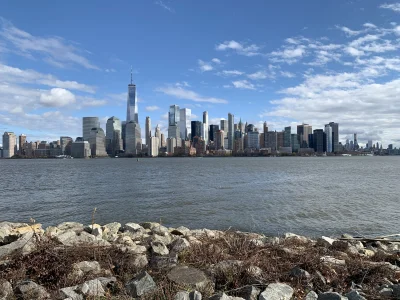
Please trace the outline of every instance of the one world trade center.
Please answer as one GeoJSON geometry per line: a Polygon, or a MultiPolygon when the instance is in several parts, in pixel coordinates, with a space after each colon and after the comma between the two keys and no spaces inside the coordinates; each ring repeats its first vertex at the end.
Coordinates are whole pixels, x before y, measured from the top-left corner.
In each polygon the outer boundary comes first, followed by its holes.
{"type": "Polygon", "coordinates": [[[136,86],[133,82],[132,75],[132,68],[131,70],[131,82],[128,86],[127,110],[127,115],[126,122],[134,121],[137,124],[139,124],[138,117],[137,95],[136,90],[136,86]]]}

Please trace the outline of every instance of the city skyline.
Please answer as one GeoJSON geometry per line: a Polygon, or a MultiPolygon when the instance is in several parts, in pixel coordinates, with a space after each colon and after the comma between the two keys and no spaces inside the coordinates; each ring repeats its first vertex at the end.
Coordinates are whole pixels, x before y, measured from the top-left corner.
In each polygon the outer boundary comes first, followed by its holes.
{"type": "Polygon", "coordinates": [[[110,14],[106,6],[97,3],[95,12],[87,19],[87,13],[93,6],[89,3],[81,3],[81,9],[72,11],[72,5],[46,5],[26,3],[26,8],[38,16],[34,20],[25,18],[15,3],[0,3],[0,132],[25,133],[30,140],[55,140],[62,136],[81,136],[81,117],[86,116],[97,116],[104,131],[108,117],[117,116],[122,122],[126,117],[126,86],[129,82],[130,67],[133,66],[133,82],[137,87],[136,94],[142,140],[145,140],[145,117],[151,116],[153,133],[156,124],[167,137],[169,106],[174,104],[191,110],[191,120],[203,121],[203,111],[208,111],[208,124],[219,125],[219,118],[228,119],[228,113],[261,129],[266,120],[270,129],[280,131],[289,126],[294,133],[298,124],[307,123],[316,128],[322,128],[332,120],[340,124],[339,141],[343,144],[357,132],[359,144],[365,144],[370,140],[386,145],[393,144],[398,147],[400,143],[398,106],[400,59],[398,55],[400,28],[396,20],[399,16],[395,1],[375,1],[320,5],[317,1],[270,3],[255,0],[250,6],[235,0],[230,6],[206,1],[201,4],[170,1],[164,3],[170,10],[153,2],[141,2],[134,6],[139,16],[133,19],[125,17],[133,4],[127,2],[124,10],[116,8],[116,14],[110,14]],[[66,17],[62,21],[51,18],[60,8],[66,17]],[[113,22],[102,24],[106,15],[113,20],[124,19],[126,23],[113,22]],[[202,17],[211,11],[212,15],[205,26],[202,17]],[[301,18],[293,13],[299,10],[305,11],[301,18]],[[155,29],[148,26],[155,21],[160,25],[155,29]],[[241,13],[241,22],[232,16],[241,13]],[[140,47],[136,47],[135,41],[140,41],[140,47]]]}

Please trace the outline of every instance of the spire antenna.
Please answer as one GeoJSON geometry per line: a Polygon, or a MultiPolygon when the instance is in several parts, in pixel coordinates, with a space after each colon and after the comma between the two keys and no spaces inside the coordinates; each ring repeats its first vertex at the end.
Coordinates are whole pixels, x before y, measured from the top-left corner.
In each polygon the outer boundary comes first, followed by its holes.
{"type": "Polygon", "coordinates": [[[131,84],[133,84],[133,77],[132,72],[133,74],[132,69],[132,64],[131,66],[131,84]]]}

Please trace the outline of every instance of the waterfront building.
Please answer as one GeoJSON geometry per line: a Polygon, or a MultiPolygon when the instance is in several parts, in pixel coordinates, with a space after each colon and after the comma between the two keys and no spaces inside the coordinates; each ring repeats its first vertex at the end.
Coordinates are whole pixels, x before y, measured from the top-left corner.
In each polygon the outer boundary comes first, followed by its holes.
{"type": "Polygon", "coordinates": [[[268,126],[266,120],[263,124],[263,133],[267,133],[268,131],[268,126]]]}
{"type": "Polygon", "coordinates": [[[224,137],[224,138],[228,136],[228,120],[222,119],[220,121],[220,130],[222,130],[223,131],[225,136],[224,137]]]}
{"type": "Polygon", "coordinates": [[[139,124],[138,115],[138,110],[137,95],[136,86],[137,85],[133,84],[132,69],[131,70],[131,81],[128,85],[127,108],[127,114],[126,121],[128,124],[131,120],[132,121],[136,123],[139,124]]]}
{"type": "Polygon", "coordinates": [[[216,137],[216,133],[219,129],[219,125],[210,125],[209,128],[210,137],[210,141],[214,141],[215,142],[216,137]]]}
{"type": "Polygon", "coordinates": [[[161,135],[161,147],[165,148],[166,146],[166,139],[164,134],[162,132],[161,135]]]}
{"type": "Polygon", "coordinates": [[[172,155],[174,152],[176,146],[177,148],[177,139],[175,138],[167,138],[167,142],[166,140],[167,145],[167,149],[168,155],[172,155]]]}
{"type": "Polygon", "coordinates": [[[76,141],[72,143],[71,148],[71,156],[74,158],[89,158],[91,155],[91,149],[90,145],[88,141],[76,141]]]}
{"type": "Polygon", "coordinates": [[[372,140],[368,140],[368,143],[366,148],[371,149],[372,149],[373,145],[373,144],[372,140]]]}
{"type": "Polygon", "coordinates": [[[179,122],[180,136],[181,139],[186,140],[188,139],[188,135],[189,135],[191,131],[190,129],[191,113],[191,109],[186,108],[182,108],[181,110],[180,108],[180,118],[179,122]]]}
{"type": "Polygon", "coordinates": [[[260,149],[263,148],[265,148],[265,133],[260,133],[259,136],[259,141],[260,149]]]}
{"type": "Polygon", "coordinates": [[[277,150],[277,132],[275,131],[269,131],[264,134],[265,136],[265,148],[270,148],[272,152],[277,150]]]}
{"type": "Polygon", "coordinates": [[[160,141],[158,137],[150,137],[148,151],[148,155],[151,157],[157,157],[159,155],[160,141]]]}
{"type": "Polygon", "coordinates": [[[14,133],[12,132],[4,132],[2,140],[3,148],[3,158],[9,158],[13,157],[16,153],[17,152],[16,137],[14,133]]]}
{"type": "Polygon", "coordinates": [[[308,148],[309,146],[309,142],[308,137],[309,139],[309,134],[312,134],[312,126],[307,124],[303,124],[301,125],[297,125],[297,134],[299,138],[300,149],[301,148],[308,148]]]}
{"type": "Polygon", "coordinates": [[[235,132],[234,148],[233,152],[235,153],[239,153],[244,151],[244,137],[242,136],[238,137],[240,136],[236,135],[236,132],[240,132],[238,131],[235,132]]]}
{"type": "Polygon", "coordinates": [[[161,136],[161,131],[159,125],[158,123],[155,129],[155,135],[153,135],[159,139],[159,146],[162,147],[161,144],[161,139],[162,141],[161,136]]]}
{"type": "Polygon", "coordinates": [[[107,156],[107,153],[105,147],[105,134],[103,129],[101,128],[92,128],[92,129],[90,133],[89,141],[91,148],[93,157],[100,157],[107,156]]]}
{"type": "Polygon", "coordinates": [[[249,124],[247,125],[246,126],[246,133],[253,132],[255,130],[255,126],[253,124],[249,124]]]}
{"type": "Polygon", "coordinates": [[[126,137],[126,123],[127,123],[126,121],[122,121],[121,126],[121,133],[122,145],[122,149],[126,149],[126,141],[125,143],[126,137]]]}
{"type": "Polygon", "coordinates": [[[354,143],[353,141],[354,146],[354,150],[358,150],[359,148],[357,137],[357,133],[354,133],[354,143]]]}
{"type": "Polygon", "coordinates": [[[283,147],[284,147],[284,132],[276,132],[277,140],[277,150],[278,150],[283,147]]]}
{"type": "Polygon", "coordinates": [[[21,134],[20,136],[19,134],[18,149],[18,153],[23,156],[25,156],[26,152],[25,154],[25,150],[26,140],[27,138],[25,134],[21,134]]]}
{"type": "Polygon", "coordinates": [[[194,137],[201,137],[202,135],[202,133],[203,123],[199,121],[191,121],[191,140],[193,143],[194,137]]]}
{"type": "Polygon", "coordinates": [[[248,136],[247,144],[247,148],[252,149],[260,149],[259,140],[259,132],[255,131],[249,131],[247,136],[248,136]]]}
{"type": "Polygon", "coordinates": [[[330,125],[328,124],[326,125],[325,125],[326,147],[326,151],[327,153],[331,153],[333,151],[332,148],[332,129],[330,125]]]}
{"type": "Polygon", "coordinates": [[[315,152],[318,153],[324,153],[326,150],[326,135],[323,129],[315,129],[313,132],[313,147],[315,152]]]}
{"type": "Polygon", "coordinates": [[[151,134],[151,120],[149,116],[146,116],[145,131],[146,144],[148,147],[149,149],[151,134]]]}
{"type": "Polygon", "coordinates": [[[71,148],[73,140],[71,137],[63,136],[61,136],[60,139],[60,146],[62,155],[71,155],[71,148]]]}
{"type": "Polygon", "coordinates": [[[97,117],[83,117],[82,136],[84,141],[89,141],[90,136],[92,128],[100,128],[99,118],[97,117]]]}
{"type": "Polygon", "coordinates": [[[209,143],[209,135],[208,128],[209,130],[208,123],[208,113],[209,112],[205,111],[203,113],[203,132],[202,137],[205,143],[205,145],[208,145],[209,143]]]}
{"type": "Polygon", "coordinates": [[[223,130],[218,130],[216,133],[215,149],[217,150],[222,149],[224,149],[224,136],[225,134],[223,130]]]}
{"type": "Polygon", "coordinates": [[[180,122],[180,110],[178,105],[171,105],[169,110],[168,119],[169,120],[168,127],[168,138],[179,138],[180,136],[179,124],[180,122]]]}
{"type": "Polygon", "coordinates": [[[125,153],[129,155],[138,155],[141,151],[142,142],[141,135],[141,130],[139,124],[133,121],[131,121],[126,124],[126,146],[125,153]]]}
{"type": "Polygon", "coordinates": [[[230,113],[228,115],[228,135],[227,133],[228,139],[228,148],[226,149],[233,150],[234,134],[234,115],[230,113]]]}
{"type": "Polygon", "coordinates": [[[115,155],[115,150],[116,148],[120,149],[124,145],[118,145],[120,146],[115,145],[117,139],[118,140],[120,144],[122,138],[121,137],[122,127],[121,122],[119,118],[113,116],[113,117],[109,118],[106,123],[106,150],[109,155],[115,155]],[[115,136],[115,132],[119,131],[119,136],[117,137],[115,136]]]}
{"type": "Polygon", "coordinates": [[[196,150],[196,156],[204,156],[206,153],[206,145],[204,139],[201,138],[201,137],[195,136],[193,142],[193,146],[196,150]]]}
{"type": "Polygon", "coordinates": [[[330,122],[329,124],[331,128],[332,132],[332,152],[338,152],[340,151],[339,142],[339,124],[334,122],[330,122]]]}
{"type": "Polygon", "coordinates": [[[283,146],[286,147],[290,147],[292,146],[291,139],[291,126],[287,126],[289,127],[285,127],[284,129],[283,146]]]}

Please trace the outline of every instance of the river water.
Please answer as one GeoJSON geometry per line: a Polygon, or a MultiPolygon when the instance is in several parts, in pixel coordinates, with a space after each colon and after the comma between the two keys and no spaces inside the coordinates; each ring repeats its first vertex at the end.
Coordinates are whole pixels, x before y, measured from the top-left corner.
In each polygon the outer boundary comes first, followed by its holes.
{"type": "Polygon", "coordinates": [[[156,221],[168,226],[186,226],[190,228],[235,229],[274,235],[290,232],[312,236],[336,235],[347,233],[366,236],[399,233],[400,199],[399,169],[400,157],[318,157],[303,158],[299,157],[261,158],[184,158],[120,159],[58,160],[0,160],[0,220],[28,222],[31,217],[45,226],[57,224],[64,221],[77,221],[86,224],[91,223],[92,213],[96,207],[95,221],[101,224],[117,221],[123,223],[131,222],[156,221]]]}

